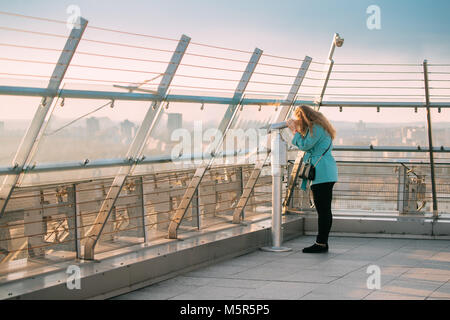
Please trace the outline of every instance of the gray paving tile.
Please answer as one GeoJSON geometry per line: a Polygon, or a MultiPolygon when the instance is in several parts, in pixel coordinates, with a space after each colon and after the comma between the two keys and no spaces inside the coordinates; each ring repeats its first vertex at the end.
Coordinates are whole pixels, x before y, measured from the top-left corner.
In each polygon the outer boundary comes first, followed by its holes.
{"type": "Polygon", "coordinates": [[[258,255],[262,257],[266,257],[268,259],[279,259],[280,257],[284,257],[289,256],[298,252],[300,250],[293,250],[285,252],[272,252],[261,250],[257,250],[258,255]]]}
{"type": "Polygon", "coordinates": [[[412,239],[404,246],[408,248],[427,249],[433,249],[441,251],[444,250],[450,250],[450,240],[428,240],[412,239]]]}
{"type": "Polygon", "coordinates": [[[266,255],[262,254],[262,251],[258,250],[258,251],[242,256],[228,260],[228,261],[223,262],[223,265],[240,266],[252,267],[264,264],[271,261],[278,260],[276,259],[280,258],[274,255],[266,255]]]}
{"type": "Polygon", "coordinates": [[[343,256],[337,256],[337,257],[318,263],[315,267],[319,269],[326,268],[340,267],[345,266],[349,266],[359,268],[372,263],[374,261],[366,260],[358,260],[360,259],[354,260],[344,260],[340,258],[343,256]]]}
{"type": "Polygon", "coordinates": [[[318,262],[325,261],[326,261],[335,257],[339,255],[339,253],[331,251],[330,251],[326,253],[315,254],[299,252],[294,253],[286,257],[283,258],[287,259],[294,258],[306,259],[310,259],[318,262]]]}
{"type": "Polygon", "coordinates": [[[374,238],[367,238],[359,237],[361,238],[355,237],[339,237],[331,236],[333,237],[329,237],[329,241],[328,241],[331,247],[336,244],[345,244],[357,246],[364,245],[374,242],[374,238]]]}
{"type": "Polygon", "coordinates": [[[146,294],[140,291],[134,291],[132,292],[111,298],[111,300],[151,300],[146,294]]]}
{"type": "Polygon", "coordinates": [[[331,259],[331,257],[327,258],[321,257],[323,258],[308,255],[304,254],[300,255],[295,255],[276,260],[271,262],[273,264],[277,264],[288,265],[297,266],[300,270],[305,268],[314,266],[330,259],[331,259]]]}
{"type": "Polygon", "coordinates": [[[129,300],[165,300],[193,289],[198,288],[197,286],[187,285],[183,285],[167,284],[160,283],[147,287],[146,287],[115,298],[122,301],[122,299],[129,300]]]}
{"type": "Polygon", "coordinates": [[[441,282],[442,285],[450,280],[450,270],[448,269],[428,268],[419,267],[415,268],[412,268],[407,272],[403,274],[398,278],[401,280],[406,280],[404,281],[413,280],[421,280],[441,282]]]}
{"type": "Polygon", "coordinates": [[[450,296],[445,296],[441,297],[437,296],[438,297],[432,297],[430,296],[425,299],[427,300],[450,300],[450,296]]]}
{"type": "Polygon", "coordinates": [[[246,288],[255,289],[265,285],[267,282],[264,280],[257,280],[239,279],[222,278],[218,279],[212,279],[211,283],[209,284],[218,287],[243,288],[246,288]]]}
{"type": "Polygon", "coordinates": [[[345,249],[348,250],[358,248],[364,246],[364,244],[356,243],[329,243],[329,249],[332,250],[338,249],[339,250],[345,249]]]}
{"type": "Polygon", "coordinates": [[[220,287],[208,285],[202,287],[198,287],[175,296],[171,297],[170,300],[174,299],[175,300],[184,300],[182,299],[191,300],[207,300],[212,299],[210,300],[222,299],[227,300],[236,298],[241,296],[254,289],[238,288],[234,288],[220,287]]]}
{"type": "Polygon", "coordinates": [[[311,236],[307,235],[305,236],[300,236],[296,238],[285,241],[285,243],[305,242],[308,243],[315,241],[316,237],[317,236],[311,236]]]}
{"type": "Polygon", "coordinates": [[[178,296],[173,297],[167,300],[233,300],[237,298],[238,297],[230,296],[226,296],[222,294],[215,295],[209,295],[201,294],[199,295],[186,293],[178,296]]]}
{"type": "Polygon", "coordinates": [[[181,275],[161,282],[161,284],[170,285],[182,285],[199,286],[203,286],[208,284],[215,280],[213,279],[215,278],[209,278],[196,277],[192,277],[184,275],[181,275]]]}
{"type": "Polygon", "coordinates": [[[363,298],[365,300],[423,300],[427,297],[422,296],[418,296],[410,294],[400,294],[388,292],[378,291],[376,291],[363,298]]]}
{"type": "Polygon", "coordinates": [[[380,259],[389,254],[397,251],[393,248],[383,248],[367,246],[360,246],[362,247],[357,247],[349,250],[340,255],[338,259],[353,260],[375,260],[380,259]]]}
{"type": "MultiPolygon", "coordinates": [[[[247,297],[244,295],[233,299],[231,300],[269,300],[266,298],[262,298],[252,297],[251,299],[247,297]]],[[[277,299],[272,299],[275,300],[277,299]]],[[[279,300],[281,300],[280,298],[279,300]]]]}
{"type": "Polygon", "coordinates": [[[407,267],[395,265],[390,265],[392,266],[384,266],[380,267],[382,276],[393,276],[397,277],[403,274],[409,270],[411,270],[411,267],[407,267]]]}
{"type": "Polygon", "coordinates": [[[214,277],[229,276],[248,269],[248,266],[238,265],[214,265],[212,266],[206,267],[204,268],[189,272],[190,273],[185,274],[185,276],[192,277],[214,277]]]}
{"type": "Polygon", "coordinates": [[[326,254],[305,254],[301,252],[302,248],[314,242],[316,236],[306,236],[287,241],[284,245],[292,247],[293,251],[285,253],[275,253],[258,250],[245,255],[190,272],[142,289],[114,298],[118,299],[184,299],[193,300],[216,299],[348,299],[450,299],[450,241],[337,237],[330,237],[331,250],[326,254]],[[367,280],[370,275],[366,272],[369,265],[378,265],[381,270],[381,289],[371,290],[367,288],[367,280]]]}
{"type": "MultiPolygon", "coordinates": [[[[368,279],[371,274],[367,273],[367,268],[361,268],[335,280],[330,283],[336,285],[341,285],[349,287],[353,287],[366,289],[368,288],[367,283],[368,279]]],[[[380,281],[381,289],[390,282],[398,277],[402,273],[403,273],[410,269],[404,268],[394,268],[393,270],[389,270],[392,268],[380,268],[381,274],[380,281]]]]}
{"type": "Polygon", "coordinates": [[[261,280],[282,280],[294,273],[300,269],[296,266],[280,264],[267,263],[267,264],[246,270],[235,274],[230,277],[238,279],[261,280]]]}
{"type": "Polygon", "coordinates": [[[325,299],[330,300],[358,300],[362,299],[370,293],[370,290],[365,288],[351,287],[346,286],[338,284],[330,284],[328,285],[320,286],[301,298],[301,300],[321,300],[325,299]]]}
{"type": "Polygon", "coordinates": [[[373,263],[378,260],[383,258],[386,255],[390,253],[383,254],[385,253],[365,253],[361,254],[357,253],[346,252],[346,253],[339,255],[334,258],[343,261],[347,261],[350,263],[360,262],[363,263],[373,263]]]}
{"type": "Polygon", "coordinates": [[[248,299],[250,300],[256,298],[273,299],[294,300],[298,299],[319,286],[321,284],[299,283],[271,281],[265,285],[259,288],[250,291],[244,295],[239,298],[242,299],[248,299]]]}
{"type": "Polygon", "coordinates": [[[375,264],[382,266],[391,266],[393,265],[414,267],[420,265],[425,260],[431,256],[429,253],[419,252],[415,250],[408,250],[403,252],[399,251],[393,252],[379,259],[374,261],[374,265],[375,264]]]}
{"type": "Polygon", "coordinates": [[[324,276],[341,277],[349,273],[357,270],[368,264],[364,261],[351,261],[333,260],[322,262],[316,265],[312,266],[305,267],[302,271],[310,270],[314,270],[320,273],[324,276]]]}
{"type": "Polygon", "coordinates": [[[418,248],[403,247],[395,251],[395,253],[408,255],[410,257],[419,259],[423,261],[430,259],[431,259],[436,256],[435,261],[439,261],[439,256],[437,256],[441,252],[437,251],[428,249],[418,248]]]}
{"type": "Polygon", "coordinates": [[[310,239],[300,238],[284,242],[284,246],[293,248],[298,250],[302,249],[307,246],[309,246],[315,242],[315,236],[313,240],[312,236],[310,239]]]}
{"type": "Polygon", "coordinates": [[[407,245],[411,242],[411,239],[402,239],[382,238],[372,238],[372,242],[371,240],[370,242],[365,245],[371,247],[392,248],[396,248],[397,249],[403,247],[407,245]]]}
{"type": "Polygon", "coordinates": [[[335,276],[331,276],[326,274],[325,275],[323,271],[315,270],[305,270],[307,269],[300,271],[290,275],[287,277],[283,278],[284,281],[299,282],[318,283],[330,283],[339,278],[339,277],[335,276]]]}
{"type": "Polygon", "coordinates": [[[426,298],[429,299],[450,300],[450,282],[447,282],[447,283],[443,285],[437,289],[430,295],[426,298]]]}
{"type": "MultiPolygon", "coordinates": [[[[441,251],[437,252],[431,256],[428,260],[429,261],[433,263],[446,263],[450,265],[450,250],[448,251],[439,250],[441,251]]],[[[447,250],[446,248],[445,250],[447,250]]]]}
{"type": "Polygon", "coordinates": [[[442,283],[431,281],[424,281],[418,280],[408,281],[396,279],[389,283],[380,290],[375,291],[365,298],[368,299],[424,299],[433,293],[442,283]]]}
{"type": "Polygon", "coordinates": [[[434,269],[448,270],[450,269],[450,262],[442,261],[431,260],[431,258],[423,261],[419,264],[418,263],[417,267],[434,269]]]}

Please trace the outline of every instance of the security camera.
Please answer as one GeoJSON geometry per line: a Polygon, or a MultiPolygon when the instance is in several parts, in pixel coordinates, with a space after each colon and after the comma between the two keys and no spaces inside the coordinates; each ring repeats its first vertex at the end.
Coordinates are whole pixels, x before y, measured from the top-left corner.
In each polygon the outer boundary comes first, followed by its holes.
{"type": "Polygon", "coordinates": [[[342,46],[344,42],[344,38],[342,38],[338,35],[340,34],[336,34],[335,39],[334,41],[336,46],[339,47],[341,47],[342,46]]]}

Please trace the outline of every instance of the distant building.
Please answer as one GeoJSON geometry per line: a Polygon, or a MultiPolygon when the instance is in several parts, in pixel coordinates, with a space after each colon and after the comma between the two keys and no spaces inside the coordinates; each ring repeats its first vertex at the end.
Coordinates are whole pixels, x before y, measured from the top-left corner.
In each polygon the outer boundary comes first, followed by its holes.
{"type": "Polygon", "coordinates": [[[100,130],[100,126],[98,118],[95,117],[91,117],[86,119],[86,123],[87,131],[88,136],[94,135],[100,130]]]}
{"type": "Polygon", "coordinates": [[[401,128],[401,143],[404,145],[408,145],[413,146],[422,145],[422,146],[427,144],[427,133],[425,129],[425,127],[417,127],[407,126],[401,128]]]}
{"type": "Polygon", "coordinates": [[[361,120],[360,119],[356,125],[356,129],[359,131],[362,131],[366,129],[366,127],[365,123],[361,120]]]}
{"type": "Polygon", "coordinates": [[[132,122],[127,119],[120,123],[120,133],[122,140],[130,141],[134,136],[136,128],[136,125],[132,122]]]}
{"type": "Polygon", "coordinates": [[[435,128],[437,129],[433,129],[433,145],[438,147],[443,146],[449,146],[450,144],[450,128],[435,128]]]}
{"type": "Polygon", "coordinates": [[[136,125],[132,122],[127,119],[126,119],[120,123],[120,134],[122,137],[123,138],[132,138],[136,129],[136,125]]]}
{"type": "Polygon", "coordinates": [[[170,133],[173,131],[182,127],[182,114],[180,113],[169,113],[168,116],[167,124],[169,132],[170,133]]]}

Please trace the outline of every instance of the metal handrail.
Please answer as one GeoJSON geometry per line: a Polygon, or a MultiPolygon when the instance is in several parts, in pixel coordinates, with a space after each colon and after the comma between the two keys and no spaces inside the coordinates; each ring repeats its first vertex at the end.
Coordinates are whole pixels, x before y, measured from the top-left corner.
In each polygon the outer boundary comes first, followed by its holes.
{"type": "MultiPolygon", "coordinates": [[[[157,156],[134,160],[135,159],[101,159],[82,162],[78,161],[72,162],[49,163],[19,168],[21,167],[0,167],[0,176],[4,175],[26,173],[37,173],[61,171],[115,167],[137,165],[143,165],[169,163],[182,163],[183,161],[206,160],[223,157],[244,156],[251,154],[251,151],[246,150],[241,152],[233,151],[213,156],[207,153],[201,154],[195,154],[188,156],[184,156],[174,159],[170,156],[157,156]]],[[[425,153],[429,152],[429,148],[415,147],[404,147],[400,146],[394,147],[385,147],[371,146],[367,147],[353,146],[334,146],[333,151],[380,152],[421,152],[425,153]]],[[[442,147],[433,147],[433,152],[438,153],[450,153],[450,147],[442,147]]],[[[267,150],[256,152],[253,154],[257,155],[271,152],[268,148],[267,150]]],[[[295,147],[289,151],[297,150],[295,147]]]]}
{"type": "MultiPolygon", "coordinates": [[[[110,91],[76,90],[69,89],[53,90],[49,90],[44,88],[13,86],[0,86],[0,95],[26,96],[53,97],[81,99],[97,99],[114,100],[137,101],[160,101],[175,102],[198,103],[223,104],[229,104],[234,102],[233,98],[209,96],[183,95],[169,94],[164,97],[153,94],[110,91]]],[[[347,101],[323,101],[320,107],[372,107],[395,108],[427,108],[426,102],[419,102],[415,101],[407,102],[347,101]]],[[[243,98],[240,105],[272,105],[276,106],[288,103],[283,99],[249,98],[243,98]]],[[[440,102],[433,102],[428,105],[432,108],[450,108],[450,103],[440,102]]],[[[309,100],[295,100],[293,106],[304,105],[315,105],[315,101],[309,100]]]]}

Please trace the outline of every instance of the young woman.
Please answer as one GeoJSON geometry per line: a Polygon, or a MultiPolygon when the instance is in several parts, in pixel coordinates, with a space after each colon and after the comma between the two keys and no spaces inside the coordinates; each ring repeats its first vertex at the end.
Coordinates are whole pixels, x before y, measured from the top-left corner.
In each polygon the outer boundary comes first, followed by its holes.
{"type": "MultiPolygon", "coordinates": [[[[316,238],[316,242],[311,246],[303,249],[303,253],[320,253],[328,251],[328,237],[332,224],[332,216],[331,207],[333,186],[338,179],[338,172],[336,163],[331,153],[332,147],[332,141],[335,137],[336,131],[323,114],[307,106],[301,106],[296,109],[294,115],[296,119],[289,119],[287,122],[288,127],[293,131],[294,137],[292,143],[305,153],[303,161],[310,161],[316,168],[315,178],[311,183],[311,188],[313,195],[314,202],[318,215],[318,234],[316,238]]],[[[303,179],[301,189],[306,190],[307,181],[303,179]]]]}

